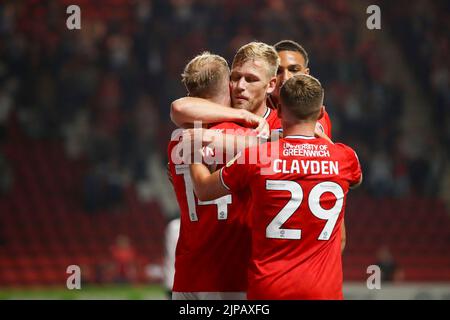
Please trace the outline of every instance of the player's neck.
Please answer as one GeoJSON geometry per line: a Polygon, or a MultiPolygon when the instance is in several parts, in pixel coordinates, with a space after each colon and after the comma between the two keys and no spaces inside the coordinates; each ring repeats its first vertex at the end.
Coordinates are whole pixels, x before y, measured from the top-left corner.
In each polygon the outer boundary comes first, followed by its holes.
{"type": "Polygon", "coordinates": [[[264,117],[267,112],[268,107],[267,106],[265,102],[261,104],[253,113],[257,115],[257,116],[264,117]]]}
{"type": "Polygon", "coordinates": [[[283,136],[285,137],[295,135],[310,136],[314,136],[315,128],[315,123],[298,123],[294,124],[292,123],[284,122],[282,123],[283,129],[283,136]]]}

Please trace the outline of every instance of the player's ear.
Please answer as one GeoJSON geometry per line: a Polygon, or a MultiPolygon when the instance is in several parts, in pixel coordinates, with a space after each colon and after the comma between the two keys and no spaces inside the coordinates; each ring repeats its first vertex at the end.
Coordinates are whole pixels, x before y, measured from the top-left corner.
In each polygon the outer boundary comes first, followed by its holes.
{"type": "Polygon", "coordinates": [[[303,72],[305,74],[310,75],[310,69],[309,68],[305,68],[303,72]]]}
{"type": "Polygon", "coordinates": [[[274,92],[276,85],[276,77],[272,77],[269,82],[268,87],[266,91],[267,94],[272,94],[270,93],[274,92]]]}

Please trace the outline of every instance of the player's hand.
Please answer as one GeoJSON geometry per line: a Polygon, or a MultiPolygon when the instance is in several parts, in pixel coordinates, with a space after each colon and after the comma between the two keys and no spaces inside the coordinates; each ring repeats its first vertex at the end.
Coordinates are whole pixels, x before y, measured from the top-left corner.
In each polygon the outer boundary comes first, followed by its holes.
{"type": "Polygon", "coordinates": [[[267,122],[264,118],[258,116],[246,110],[242,110],[242,114],[243,122],[248,126],[254,127],[257,134],[257,136],[262,137],[267,139],[270,135],[270,130],[269,126],[267,122]]]}
{"type": "Polygon", "coordinates": [[[200,128],[196,129],[189,129],[183,130],[182,144],[183,150],[183,161],[186,163],[202,163],[201,159],[205,156],[205,149],[212,150],[219,145],[221,134],[215,130],[211,130],[200,128]]]}

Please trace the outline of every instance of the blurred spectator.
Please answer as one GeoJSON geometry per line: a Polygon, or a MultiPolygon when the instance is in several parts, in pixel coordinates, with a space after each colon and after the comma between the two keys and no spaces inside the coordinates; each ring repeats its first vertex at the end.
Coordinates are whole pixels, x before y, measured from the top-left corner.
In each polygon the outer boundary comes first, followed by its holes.
{"type": "MultiPolygon", "coordinates": [[[[186,93],[179,79],[183,66],[191,58],[205,49],[230,59],[241,45],[254,39],[270,43],[289,38],[301,43],[309,53],[311,70],[325,87],[325,103],[333,124],[333,139],[351,145],[359,155],[367,179],[358,192],[368,196],[410,198],[439,196],[446,200],[450,211],[450,137],[449,37],[448,0],[379,1],[388,33],[365,33],[358,18],[366,14],[360,10],[355,13],[354,2],[342,0],[224,0],[216,1],[194,0],[116,0],[107,5],[99,1],[82,1],[82,30],[68,31],[65,27],[65,6],[63,2],[36,0],[32,1],[7,1],[0,6],[0,193],[9,192],[14,181],[22,181],[24,173],[10,168],[16,152],[23,157],[32,156],[34,151],[22,142],[47,146],[48,142],[64,142],[67,157],[80,163],[80,183],[63,167],[55,166],[55,180],[70,191],[61,207],[63,212],[81,203],[87,212],[147,210],[154,201],[168,217],[178,216],[178,207],[165,173],[166,144],[174,127],[169,118],[169,103],[186,93]],[[387,34],[394,48],[400,48],[402,58],[415,75],[413,80],[427,104],[417,107],[417,118],[430,120],[431,127],[424,131],[416,130],[405,109],[406,91],[396,65],[383,52],[384,44],[379,39],[387,34]],[[136,193],[136,203],[125,209],[125,197],[125,189],[136,193]]],[[[102,265],[92,276],[100,282],[107,278],[102,265]]],[[[31,204],[41,200],[39,194],[26,194],[31,204]]],[[[21,193],[32,192],[27,183],[20,182],[21,193]]],[[[58,159],[58,152],[48,152],[43,159],[58,159]]],[[[44,188],[45,196],[58,198],[44,188]]]]}
{"type": "MultiPolygon", "coordinates": [[[[367,162],[369,182],[362,188],[383,197],[391,192],[398,196],[408,196],[410,192],[436,191],[422,185],[436,177],[436,168],[431,165],[433,157],[422,151],[409,155],[408,146],[397,151],[392,143],[405,134],[403,126],[398,126],[404,111],[404,92],[396,77],[386,78],[386,70],[396,67],[376,49],[380,46],[376,37],[363,37],[357,32],[359,23],[350,4],[342,0],[320,1],[267,0],[262,4],[255,0],[238,1],[142,1],[128,2],[120,1],[108,8],[86,2],[83,7],[83,29],[72,33],[55,26],[64,20],[64,11],[58,3],[38,1],[27,7],[10,1],[0,13],[0,33],[5,40],[0,49],[0,86],[0,135],[11,104],[17,107],[21,126],[30,136],[38,138],[65,138],[67,154],[76,159],[88,159],[91,168],[86,179],[86,189],[93,189],[94,194],[107,197],[98,186],[108,184],[113,202],[121,198],[117,175],[129,177],[131,183],[138,184],[142,200],[168,201],[165,197],[155,197],[151,185],[159,185],[164,177],[153,172],[164,168],[165,142],[169,139],[172,126],[169,120],[169,102],[185,93],[179,77],[182,67],[189,58],[203,50],[212,50],[230,59],[243,43],[256,39],[271,43],[288,37],[301,42],[310,54],[310,67],[326,88],[325,104],[334,125],[334,140],[350,143],[367,162]],[[98,168],[116,163],[111,174],[98,173],[98,168]],[[388,157],[395,152],[400,153],[395,157],[407,163],[400,167],[398,162],[389,163],[388,157]],[[14,81],[3,81],[14,74],[14,81]],[[212,30],[205,34],[198,30],[212,30]]],[[[399,37],[414,70],[418,70],[426,92],[430,91],[437,126],[436,131],[438,147],[450,142],[448,67],[449,44],[445,32],[448,22],[443,14],[444,1],[429,2],[421,0],[413,6],[404,5],[405,10],[398,13],[399,4],[382,1],[399,37]]],[[[97,207],[91,194],[89,202],[88,207],[97,207]]],[[[426,142],[414,140],[414,149],[426,142]]]]}
{"type": "Polygon", "coordinates": [[[115,211],[120,210],[124,195],[125,179],[120,170],[117,159],[113,159],[108,163],[100,164],[95,168],[85,177],[84,190],[84,201],[86,212],[94,213],[99,210],[106,210],[111,209],[115,211]]]}
{"type": "Polygon", "coordinates": [[[407,166],[405,162],[404,155],[396,148],[392,155],[391,154],[393,165],[393,180],[394,184],[393,189],[393,195],[397,197],[403,197],[408,194],[409,194],[410,190],[410,178],[408,174],[407,166]]]}
{"type": "Polygon", "coordinates": [[[10,113],[13,107],[13,100],[10,94],[8,94],[5,90],[0,87],[0,143],[5,140],[6,134],[6,128],[10,113]]]}
{"type": "Polygon", "coordinates": [[[11,190],[13,181],[13,173],[8,163],[6,158],[0,153],[0,196],[1,196],[5,195],[11,190]]]}
{"type": "Polygon", "coordinates": [[[175,218],[168,223],[166,227],[165,233],[165,237],[164,268],[164,275],[163,282],[166,292],[167,298],[170,299],[172,298],[172,291],[174,279],[175,271],[175,258],[176,248],[179,236],[180,228],[180,218],[175,218]]]}
{"type": "Polygon", "coordinates": [[[445,202],[447,209],[448,212],[450,212],[450,167],[447,167],[443,174],[442,178],[442,186],[441,195],[445,202]]]}
{"type": "Polygon", "coordinates": [[[381,197],[389,195],[392,191],[393,184],[392,177],[392,166],[390,160],[383,151],[379,151],[372,155],[369,166],[369,172],[368,181],[369,187],[371,192],[374,196],[381,197]]]}
{"type": "Polygon", "coordinates": [[[380,266],[381,272],[381,282],[391,282],[401,280],[401,271],[390,250],[388,246],[385,245],[380,247],[377,253],[377,258],[376,265],[380,266]]]}

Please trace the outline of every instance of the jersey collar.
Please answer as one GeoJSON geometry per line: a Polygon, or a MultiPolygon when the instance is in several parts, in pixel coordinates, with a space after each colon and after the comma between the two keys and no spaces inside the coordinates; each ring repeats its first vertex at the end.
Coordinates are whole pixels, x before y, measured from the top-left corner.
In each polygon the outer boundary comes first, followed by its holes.
{"type": "Polygon", "coordinates": [[[263,116],[263,117],[266,121],[269,116],[271,112],[271,109],[269,107],[265,107],[267,108],[266,111],[263,116]]]}
{"type": "Polygon", "coordinates": [[[311,136],[297,135],[290,135],[283,138],[288,139],[307,139],[309,140],[317,138],[315,136],[311,136]]]}

